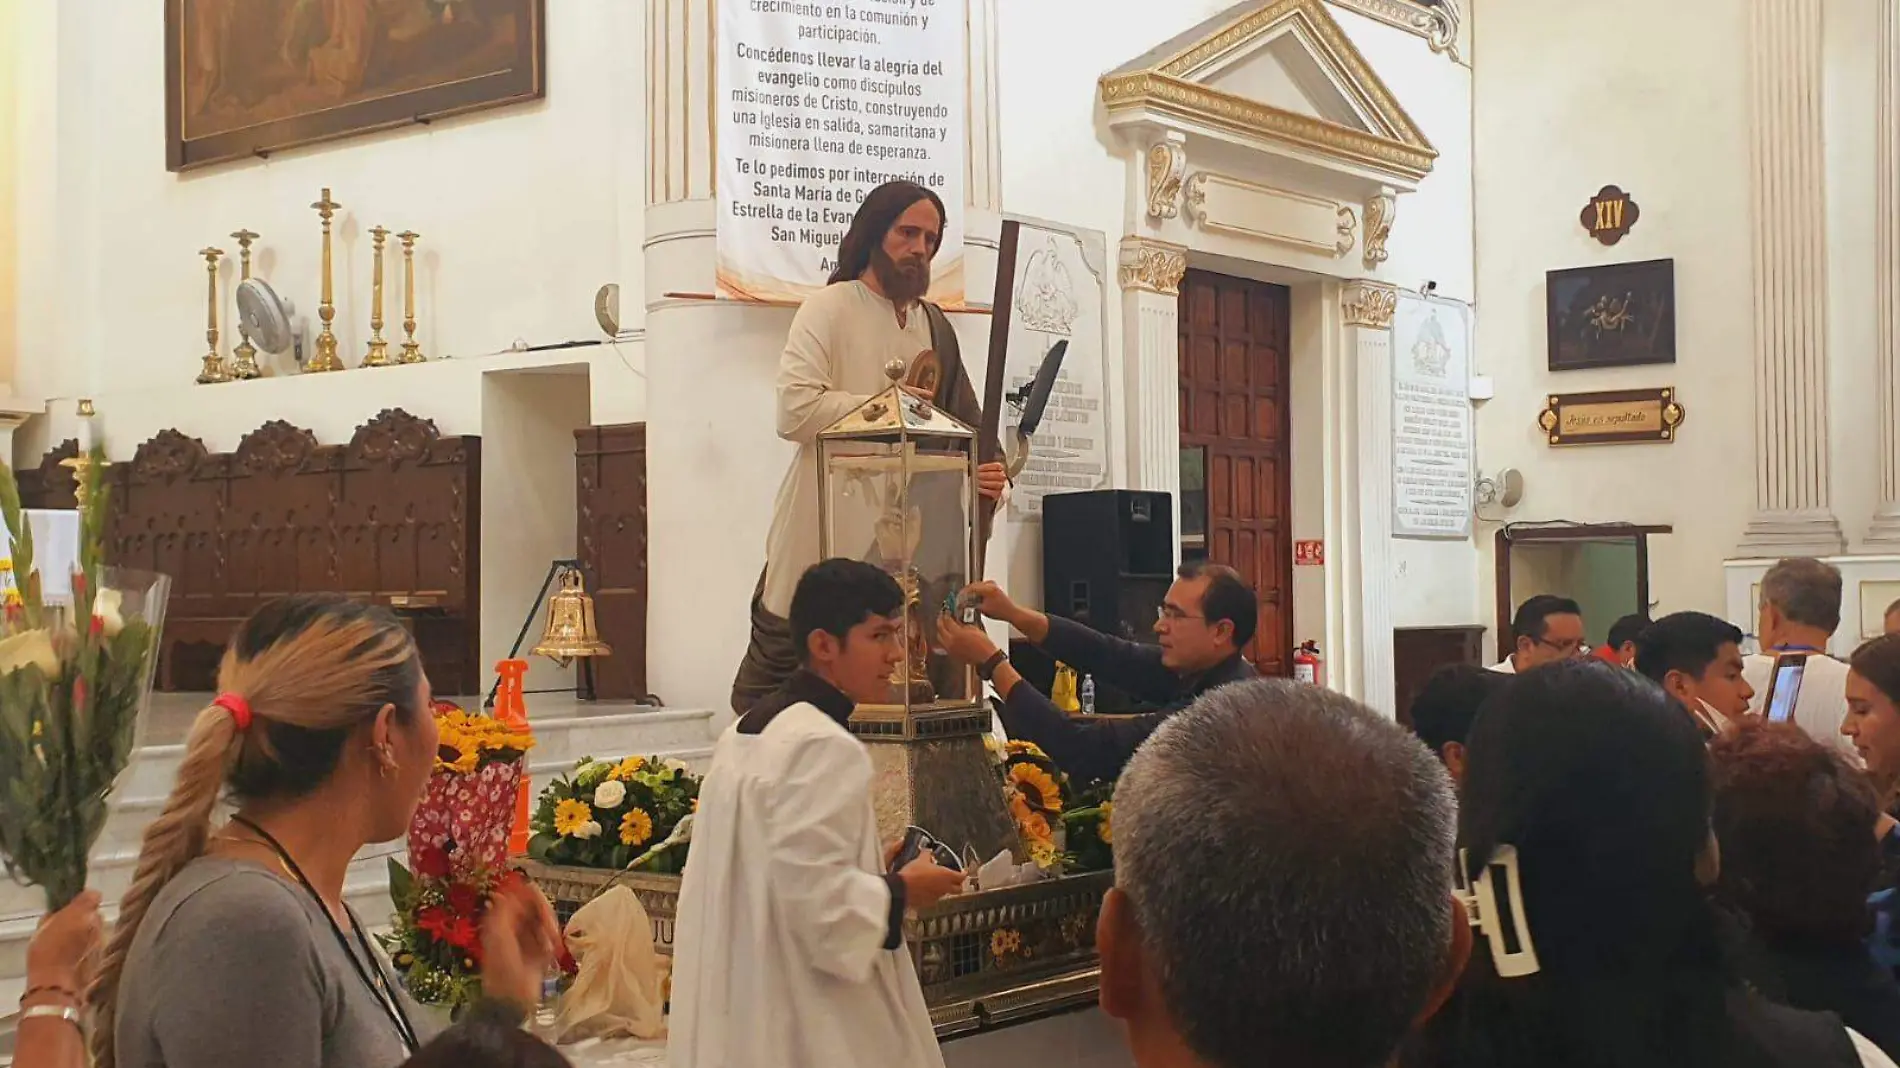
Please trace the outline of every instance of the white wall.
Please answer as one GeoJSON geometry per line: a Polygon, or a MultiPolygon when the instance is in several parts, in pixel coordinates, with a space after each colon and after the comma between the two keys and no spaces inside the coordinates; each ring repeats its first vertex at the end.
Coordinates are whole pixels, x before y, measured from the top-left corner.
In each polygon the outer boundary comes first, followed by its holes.
{"type": "MultiPolygon", "coordinates": [[[[1642,25],[1642,33],[1621,35],[1619,48],[1577,50],[1577,7],[1556,0],[1485,3],[1475,27],[1475,164],[1477,196],[1477,371],[1493,377],[1497,395],[1478,410],[1479,464],[1487,472],[1511,465],[1524,471],[1528,491],[1511,520],[1625,521],[1673,525],[1675,534],[1649,539],[1654,611],[1722,610],[1722,559],[1738,541],[1753,506],[1751,290],[1743,0],[1604,0],[1590,9],[1591,25],[1642,25]],[[1549,269],[1667,257],[1676,259],[1678,363],[1665,366],[1549,374],[1546,368],[1544,274],[1549,269]],[[1547,393],[1662,386],[1675,385],[1689,417],[1675,444],[1551,449],[1535,422],[1547,393]],[[1615,183],[1632,193],[1642,212],[1634,231],[1614,248],[1603,248],[1580,228],[1578,212],[1602,185],[1615,183]]],[[[1492,525],[1480,537],[1486,599],[1492,597],[1492,525]]]]}
{"type": "MultiPolygon", "coordinates": [[[[1480,459],[1487,471],[1513,465],[1525,471],[1529,491],[1512,520],[1566,519],[1671,524],[1675,535],[1650,539],[1653,612],[1724,610],[1723,559],[1732,556],[1754,507],[1754,410],[1745,0],[1605,0],[1591,9],[1596,25],[1642,24],[1618,49],[1574,52],[1574,6],[1550,0],[1485,4],[1477,29],[1478,333],[1480,369],[1494,377],[1498,396],[1480,411],[1480,459]],[[1653,258],[1676,260],[1679,356],[1676,365],[1549,375],[1545,368],[1543,273],[1548,269],[1653,258]],[[1689,417],[1675,444],[1550,450],[1534,423],[1546,393],[1674,385],[1689,417]],[[1576,215],[1599,187],[1612,182],[1631,192],[1643,212],[1632,234],[1605,250],[1581,231],[1576,215]]],[[[1875,367],[1873,93],[1876,0],[1829,0],[1825,12],[1829,411],[1832,507],[1852,546],[1858,544],[1878,503],[1875,367]]]]}
{"type": "MultiPolygon", "coordinates": [[[[22,331],[19,392],[48,398],[95,394],[101,412],[142,403],[141,392],[191,383],[204,349],[205,273],[197,249],[214,244],[230,253],[222,273],[224,348],[235,341],[230,293],[237,277],[236,244],[225,235],[243,226],[260,232],[255,269],[314,320],[319,290],[319,224],[309,205],[327,185],[342,204],[335,244],[336,332],[345,364],[360,360],[368,336],[371,260],[367,228],[378,224],[421,232],[418,260],[419,337],[428,356],[467,358],[506,349],[518,339],[534,345],[598,338],[592,295],[606,281],[638,282],[644,150],[639,6],[611,0],[565,0],[548,6],[546,100],[177,175],[164,170],[164,21],[144,4],[103,0],[96,4],[58,4],[54,91],[20,133],[58,132],[45,158],[21,180],[38,225],[22,228],[23,259],[54,267],[55,279],[23,285],[22,304],[39,309],[34,329],[22,331]]],[[[195,434],[230,417],[253,426],[274,413],[251,411],[258,397],[208,393],[178,397],[173,425],[195,434]]],[[[400,335],[400,258],[387,260],[386,336],[400,335]]],[[[601,373],[634,390],[639,378],[627,369],[639,347],[625,345],[629,358],[606,360],[601,373]]],[[[628,300],[628,326],[639,327],[639,300],[628,300]]],[[[453,414],[423,406],[415,414],[440,418],[453,414]]]]}

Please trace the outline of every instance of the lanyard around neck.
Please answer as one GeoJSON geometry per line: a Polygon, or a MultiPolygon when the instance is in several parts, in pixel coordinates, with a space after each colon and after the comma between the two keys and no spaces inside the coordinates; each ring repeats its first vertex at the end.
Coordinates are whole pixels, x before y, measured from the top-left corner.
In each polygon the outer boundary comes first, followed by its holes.
{"type": "Polygon", "coordinates": [[[315,902],[329,923],[337,943],[359,977],[392,1021],[408,1053],[413,1055],[420,1045],[417,1035],[398,999],[382,979],[381,970],[363,932],[362,925],[345,903],[344,907],[351,920],[356,940],[362,951],[362,958],[352,948],[338,921],[320,894],[288,851],[275,837],[254,822],[242,816],[233,816],[231,821],[244,827],[255,835],[276,854],[284,866],[315,902]]]}

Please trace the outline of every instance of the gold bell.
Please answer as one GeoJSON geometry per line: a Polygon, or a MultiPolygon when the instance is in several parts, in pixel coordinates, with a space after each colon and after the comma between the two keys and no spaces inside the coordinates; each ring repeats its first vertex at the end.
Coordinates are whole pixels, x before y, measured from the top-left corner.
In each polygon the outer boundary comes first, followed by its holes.
{"type": "Polygon", "coordinates": [[[567,667],[574,659],[611,655],[611,648],[599,639],[595,621],[594,602],[585,590],[583,576],[577,568],[567,567],[561,572],[559,589],[548,599],[547,622],[542,639],[532,650],[532,654],[549,657],[562,667],[567,667]]]}

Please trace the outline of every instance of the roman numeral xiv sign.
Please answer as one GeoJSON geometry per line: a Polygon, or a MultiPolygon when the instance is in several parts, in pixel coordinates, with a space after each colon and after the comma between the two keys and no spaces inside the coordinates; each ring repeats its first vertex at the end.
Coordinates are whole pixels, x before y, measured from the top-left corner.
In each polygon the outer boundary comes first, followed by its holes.
{"type": "Polygon", "coordinates": [[[1640,209],[1629,194],[1613,185],[1605,187],[1585,205],[1579,220],[1586,231],[1606,246],[1616,245],[1633,228],[1640,216],[1640,209]]]}

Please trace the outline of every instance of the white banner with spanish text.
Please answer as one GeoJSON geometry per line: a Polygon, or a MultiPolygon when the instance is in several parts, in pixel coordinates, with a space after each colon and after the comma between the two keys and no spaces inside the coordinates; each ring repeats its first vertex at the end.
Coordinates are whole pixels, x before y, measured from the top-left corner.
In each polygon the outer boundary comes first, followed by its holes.
{"type": "Polygon", "coordinates": [[[954,308],[964,305],[963,209],[967,144],[967,57],[964,0],[718,0],[716,137],[717,169],[717,287],[721,298],[797,302],[824,285],[857,205],[868,191],[895,178],[915,181],[939,195],[949,215],[934,267],[930,299],[954,308]]]}

